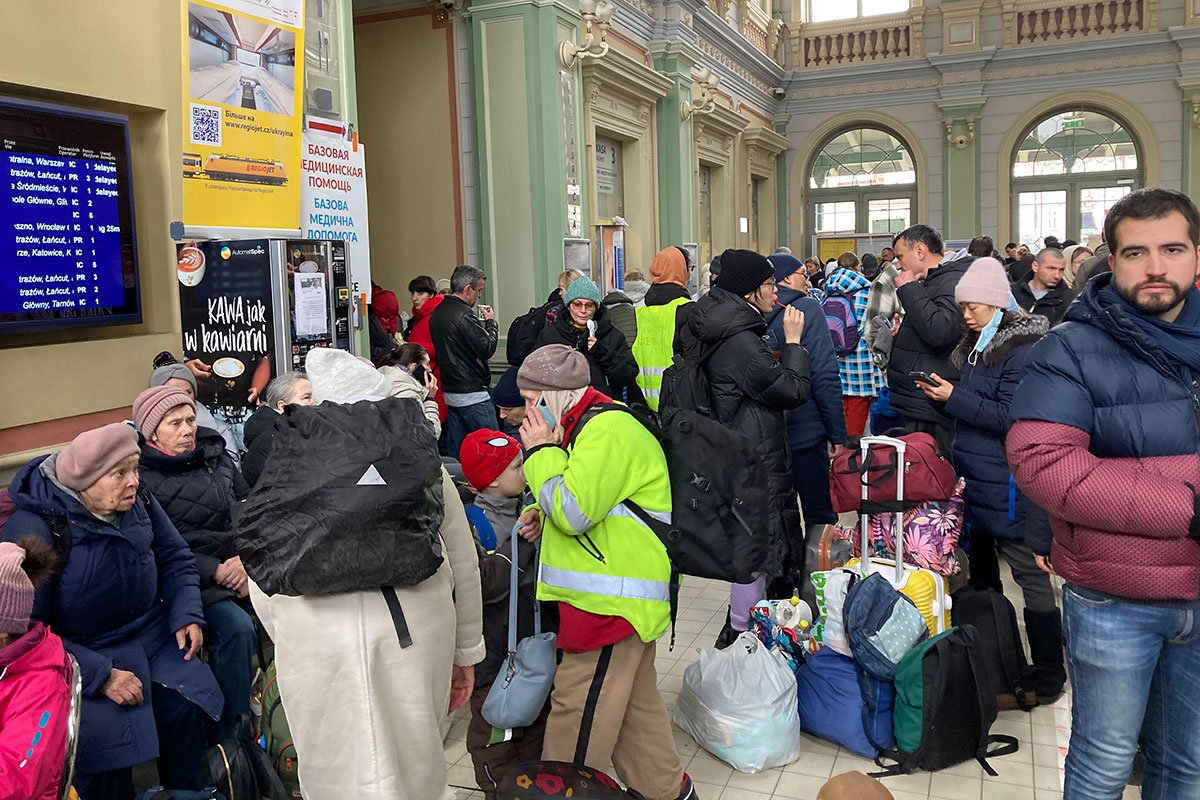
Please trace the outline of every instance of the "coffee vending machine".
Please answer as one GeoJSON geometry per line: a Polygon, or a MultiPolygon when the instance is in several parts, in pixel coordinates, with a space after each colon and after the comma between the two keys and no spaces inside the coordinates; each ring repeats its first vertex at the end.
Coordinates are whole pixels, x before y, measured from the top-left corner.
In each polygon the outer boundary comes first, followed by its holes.
{"type": "Polygon", "coordinates": [[[184,242],[176,247],[184,360],[199,365],[198,400],[232,427],[240,443],[243,424],[255,408],[254,398],[279,373],[303,369],[305,354],[314,347],[334,347],[355,353],[357,331],[363,324],[349,285],[349,254],[344,242],[317,240],[216,240],[184,242]]]}

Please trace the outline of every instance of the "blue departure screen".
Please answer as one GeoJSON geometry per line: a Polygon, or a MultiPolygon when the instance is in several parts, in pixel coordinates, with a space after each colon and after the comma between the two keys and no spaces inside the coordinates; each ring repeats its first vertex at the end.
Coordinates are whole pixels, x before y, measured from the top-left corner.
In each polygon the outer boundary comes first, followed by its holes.
{"type": "Polygon", "coordinates": [[[0,97],[0,335],[30,329],[140,322],[140,310],[127,118],[122,116],[0,97]]]}

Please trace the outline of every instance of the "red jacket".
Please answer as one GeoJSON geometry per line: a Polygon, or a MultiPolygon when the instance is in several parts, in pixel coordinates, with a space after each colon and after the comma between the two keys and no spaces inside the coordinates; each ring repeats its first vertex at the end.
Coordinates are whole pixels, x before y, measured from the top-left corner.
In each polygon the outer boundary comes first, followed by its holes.
{"type": "Polygon", "coordinates": [[[429,355],[431,368],[438,382],[438,390],[433,399],[437,403],[440,420],[444,423],[448,417],[447,407],[445,403],[441,386],[442,377],[438,365],[436,352],[430,331],[429,317],[444,299],[444,295],[435,295],[428,300],[418,309],[414,309],[413,314],[414,321],[408,338],[409,342],[421,345],[425,348],[429,355]]]}
{"type": "Polygon", "coordinates": [[[384,289],[372,281],[372,297],[370,306],[371,312],[375,314],[389,335],[395,335],[399,327],[399,302],[394,292],[384,289]]]}
{"type": "Polygon", "coordinates": [[[39,622],[33,622],[29,631],[0,651],[0,800],[52,800],[57,797],[63,773],[70,702],[69,663],[60,639],[39,622]]]}

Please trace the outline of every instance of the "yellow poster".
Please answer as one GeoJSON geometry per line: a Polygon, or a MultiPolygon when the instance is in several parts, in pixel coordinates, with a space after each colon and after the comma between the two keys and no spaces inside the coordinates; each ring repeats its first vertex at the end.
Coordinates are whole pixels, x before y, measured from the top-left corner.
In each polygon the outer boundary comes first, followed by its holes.
{"type": "Polygon", "coordinates": [[[846,252],[856,252],[857,239],[852,238],[830,238],[820,239],[818,243],[819,252],[818,257],[823,265],[832,259],[836,259],[842,254],[846,252]]]}
{"type": "Polygon", "coordinates": [[[190,228],[295,230],[299,219],[303,73],[303,25],[304,0],[225,0],[218,2],[183,0],[184,139],[182,160],[184,225],[190,228]]]}

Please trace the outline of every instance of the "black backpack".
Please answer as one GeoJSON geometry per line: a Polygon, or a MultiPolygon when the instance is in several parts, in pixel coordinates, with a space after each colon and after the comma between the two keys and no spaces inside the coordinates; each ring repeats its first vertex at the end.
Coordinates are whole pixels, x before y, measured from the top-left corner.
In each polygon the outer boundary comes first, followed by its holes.
{"type": "Polygon", "coordinates": [[[954,627],[914,647],[901,660],[895,674],[895,701],[893,716],[896,750],[877,756],[876,763],[885,769],[874,777],[911,773],[918,769],[934,771],[974,759],[993,777],[997,774],[985,759],[1015,753],[1020,745],[1014,737],[988,733],[997,716],[995,697],[986,684],[983,648],[978,646],[978,637],[972,626],[954,627]],[[884,763],[885,759],[896,762],[890,766],[884,763]]]}
{"type": "Polygon", "coordinates": [[[536,347],[537,340],[542,331],[546,326],[546,313],[554,303],[548,303],[530,309],[527,313],[516,317],[512,322],[508,330],[506,342],[506,356],[508,363],[512,366],[520,366],[528,356],[536,347]]]}
{"type": "Polygon", "coordinates": [[[237,549],[247,573],[267,595],[320,595],[367,589],[417,585],[435,573],[443,561],[440,528],[443,520],[442,467],[433,432],[419,404],[407,399],[388,398],[351,404],[323,403],[317,406],[287,406],[263,471],[249,498],[233,507],[237,549]]]}
{"type": "Polygon", "coordinates": [[[742,583],[751,582],[766,558],[769,523],[767,481],[763,465],[755,457],[744,436],[699,413],[678,409],[663,409],[660,424],[644,408],[602,403],[589,408],[574,431],[576,436],[590,417],[608,410],[621,410],[634,416],[658,439],[666,457],[672,492],[672,523],[661,522],[628,498],[624,503],[662,540],[675,571],[685,575],[742,583]]]}
{"type": "MultiPolygon", "coordinates": [[[[290,800],[291,795],[273,769],[267,754],[255,743],[244,736],[239,735],[227,739],[213,746],[206,752],[205,759],[208,774],[204,782],[213,787],[221,796],[230,800],[261,800],[266,797],[272,800],[290,800]]],[[[173,791],[167,796],[177,796],[173,791]]]]}
{"type": "Polygon", "coordinates": [[[1002,594],[990,589],[978,589],[967,586],[956,591],[952,598],[952,625],[971,625],[976,629],[978,646],[984,653],[985,684],[996,697],[998,711],[1020,708],[1027,711],[1037,706],[1031,668],[1027,660],[1021,639],[1014,607],[1002,594]]]}

